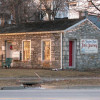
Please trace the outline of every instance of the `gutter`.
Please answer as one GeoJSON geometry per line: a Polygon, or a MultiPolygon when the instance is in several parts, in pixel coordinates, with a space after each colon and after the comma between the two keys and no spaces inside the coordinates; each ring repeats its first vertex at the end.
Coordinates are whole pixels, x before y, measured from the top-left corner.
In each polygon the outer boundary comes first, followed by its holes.
{"type": "Polygon", "coordinates": [[[27,35],[32,34],[36,34],[34,35],[39,34],[45,34],[58,33],[64,32],[64,30],[59,30],[61,31],[47,31],[35,32],[24,32],[12,33],[0,33],[0,36],[7,35],[24,35],[29,34],[27,35]]]}

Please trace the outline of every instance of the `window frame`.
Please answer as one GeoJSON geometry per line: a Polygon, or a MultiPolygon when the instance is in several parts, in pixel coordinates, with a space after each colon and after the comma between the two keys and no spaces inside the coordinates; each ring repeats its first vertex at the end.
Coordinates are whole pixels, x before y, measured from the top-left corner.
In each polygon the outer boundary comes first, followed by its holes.
{"type": "Polygon", "coordinates": [[[22,40],[22,61],[27,61],[25,62],[30,61],[31,61],[31,40],[22,40]],[[30,60],[24,60],[23,54],[24,46],[24,41],[29,41],[30,43],[30,60]]]}
{"type": "Polygon", "coordinates": [[[51,61],[51,39],[44,39],[42,40],[41,41],[41,61],[51,61]],[[44,49],[43,46],[45,45],[42,43],[46,41],[49,41],[50,43],[50,60],[46,60],[42,57],[44,56],[43,49],[44,49]]]}

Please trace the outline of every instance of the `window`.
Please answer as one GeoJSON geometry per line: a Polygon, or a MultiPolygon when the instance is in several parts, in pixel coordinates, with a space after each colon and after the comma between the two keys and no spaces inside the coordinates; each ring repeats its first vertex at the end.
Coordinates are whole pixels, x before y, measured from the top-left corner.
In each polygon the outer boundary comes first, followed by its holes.
{"type": "Polygon", "coordinates": [[[29,41],[23,41],[23,61],[29,61],[31,57],[30,55],[31,55],[30,49],[31,47],[30,43],[31,45],[31,41],[27,40],[29,41]]]}
{"type": "Polygon", "coordinates": [[[88,3],[88,6],[92,6],[92,2],[90,0],[88,3]]]}
{"type": "Polygon", "coordinates": [[[72,2],[68,5],[72,6],[76,6],[78,4],[76,2],[72,2]]]}
{"type": "Polygon", "coordinates": [[[2,4],[1,0],[0,2],[0,6],[2,4]]]}
{"type": "Polygon", "coordinates": [[[49,61],[50,61],[50,40],[45,40],[47,41],[42,41],[42,60],[49,61]]]}

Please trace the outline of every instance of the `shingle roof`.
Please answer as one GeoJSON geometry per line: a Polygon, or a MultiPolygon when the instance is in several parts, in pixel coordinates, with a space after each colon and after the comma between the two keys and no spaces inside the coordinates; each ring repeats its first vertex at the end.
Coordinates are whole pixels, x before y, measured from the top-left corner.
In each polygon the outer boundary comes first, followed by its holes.
{"type": "Polygon", "coordinates": [[[88,15],[88,19],[94,23],[99,29],[100,27],[100,18],[98,16],[94,15],[88,15]]]}
{"type": "Polygon", "coordinates": [[[4,33],[13,33],[28,32],[34,32],[49,31],[57,31],[66,29],[71,26],[75,24],[81,20],[83,19],[58,19],[60,20],[50,21],[39,22],[27,23],[21,24],[18,26],[13,25],[13,26],[8,27],[0,28],[0,32],[1,34],[4,33]]]}

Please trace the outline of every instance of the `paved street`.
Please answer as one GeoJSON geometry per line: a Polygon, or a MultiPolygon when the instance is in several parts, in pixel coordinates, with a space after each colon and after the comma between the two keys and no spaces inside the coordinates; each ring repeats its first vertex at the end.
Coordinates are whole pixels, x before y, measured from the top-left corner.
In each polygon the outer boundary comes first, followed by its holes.
{"type": "Polygon", "coordinates": [[[24,90],[1,90],[0,93],[0,100],[100,100],[100,89],[57,89],[53,90],[53,89],[48,90],[42,89],[33,89],[35,90],[31,89],[28,89],[24,90]]]}

